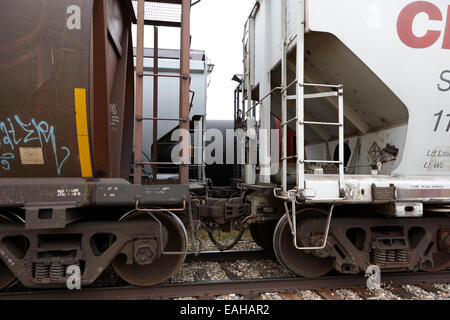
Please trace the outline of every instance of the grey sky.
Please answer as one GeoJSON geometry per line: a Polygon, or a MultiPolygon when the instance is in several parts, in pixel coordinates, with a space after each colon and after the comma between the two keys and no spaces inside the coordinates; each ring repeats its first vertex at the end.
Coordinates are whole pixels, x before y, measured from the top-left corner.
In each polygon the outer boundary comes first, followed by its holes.
{"type": "MultiPolygon", "coordinates": [[[[203,0],[192,8],[191,23],[192,48],[206,51],[208,57],[215,66],[208,92],[208,103],[207,107],[208,119],[233,119],[233,92],[237,83],[230,80],[235,73],[242,73],[242,40],[244,24],[256,0],[203,0]]],[[[179,49],[179,29],[160,28],[160,48],[166,48],[179,49]]],[[[153,47],[153,32],[152,27],[146,27],[145,47],[153,47]]]]}

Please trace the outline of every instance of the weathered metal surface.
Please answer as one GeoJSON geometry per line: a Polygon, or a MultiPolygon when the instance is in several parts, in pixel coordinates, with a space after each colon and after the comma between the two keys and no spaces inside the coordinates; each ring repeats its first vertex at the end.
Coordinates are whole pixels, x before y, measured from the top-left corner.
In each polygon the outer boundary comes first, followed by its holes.
{"type": "Polygon", "coordinates": [[[75,203],[79,206],[85,206],[89,205],[92,185],[83,179],[71,178],[62,179],[56,178],[44,179],[26,179],[12,178],[10,179],[0,179],[0,207],[22,207],[28,204],[35,203],[75,203]]]}
{"type": "Polygon", "coordinates": [[[96,175],[101,178],[109,178],[110,165],[109,152],[109,107],[108,72],[107,50],[108,46],[107,29],[106,4],[105,0],[94,1],[94,14],[95,18],[93,22],[93,86],[94,98],[93,102],[94,106],[91,112],[94,135],[92,144],[94,149],[93,156],[93,161],[96,175]]]}
{"type": "MultiPolygon", "coordinates": [[[[190,53],[191,43],[190,24],[191,18],[190,14],[191,8],[191,0],[181,0],[181,32],[180,39],[181,37],[180,54],[180,74],[186,77],[184,78],[180,78],[180,111],[179,116],[180,118],[189,119],[190,107],[190,53]]],[[[180,137],[180,141],[183,147],[180,156],[183,163],[179,168],[179,178],[180,184],[185,184],[189,182],[189,168],[188,164],[190,161],[189,148],[190,142],[186,138],[186,134],[182,137],[180,137]]],[[[187,132],[190,128],[190,121],[180,121],[179,128],[187,132]]]]}
{"type": "MultiPolygon", "coordinates": [[[[9,285],[13,282],[16,277],[15,276],[10,270],[6,264],[0,259],[0,290],[7,287],[9,285]]],[[[9,224],[14,223],[12,219],[6,215],[0,214],[0,223],[7,224],[9,224]]]]}
{"type": "MultiPolygon", "coordinates": [[[[0,14],[0,28],[9,32],[3,32],[0,44],[0,132],[1,139],[0,152],[0,177],[81,177],[81,171],[77,134],[77,125],[74,89],[79,88],[89,92],[89,67],[90,33],[92,14],[92,0],[76,0],[71,7],[65,2],[46,0],[26,0],[22,1],[4,0],[0,14]]],[[[88,109],[90,101],[84,101],[88,109]]]]}
{"type": "MultiPolygon", "coordinates": [[[[319,257],[334,257],[334,267],[341,273],[356,273],[365,271],[368,266],[372,264],[378,265],[385,271],[403,270],[416,271],[422,270],[429,271],[435,271],[444,270],[450,263],[450,253],[439,245],[439,237],[448,225],[448,219],[444,217],[412,218],[391,219],[355,218],[335,217],[332,221],[330,229],[330,236],[325,249],[309,253],[319,257]]],[[[298,228],[298,241],[305,245],[314,244],[314,241],[322,241],[325,218],[319,216],[315,218],[310,217],[302,218],[298,228]],[[311,233],[318,236],[312,238],[311,233]]]]}
{"type": "Polygon", "coordinates": [[[371,188],[372,196],[372,200],[375,201],[395,201],[396,197],[396,189],[394,185],[390,185],[389,187],[378,187],[374,184],[373,183],[371,188]]]}
{"type": "Polygon", "coordinates": [[[84,263],[84,267],[82,271],[81,284],[87,285],[93,282],[107,267],[127,243],[136,239],[145,238],[159,239],[159,227],[155,222],[141,221],[128,221],[123,223],[111,222],[96,222],[71,224],[64,229],[40,230],[28,230],[21,226],[5,224],[0,225],[0,257],[3,261],[21,282],[25,287],[65,287],[67,279],[66,272],[56,279],[45,277],[44,270],[40,266],[55,263],[65,267],[84,263]],[[111,242],[105,251],[98,251],[94,245],[92,239],[95,235],[112,235],[116,241],[111,242]],[[5,239],[15,239],[19,237],[27,237],[30,246],[18,252],[12,241],[5,241],[5,239]],[[37,264],[42,272],[38,278],[34,269],[37,264]],[[65,254],[58,253],[65,250],[65,254]]]}
{"type": "Polygon", "coordinates": [[[46,205],[44,204],[38,204],[34,207],[25,207],[25,225],[26,229],[53,229],[57,228],[62,229],[66,227],[69,224],[81,218],[83,216],[76,209],[77,204],[75,203],[71,205],[69,203],[65,204],[58,204],[50,203],[46,205]]]}
{"type": "MultiPolygon", "coordinates": [[[[393,200],[401,202],[439,202],[444,203],[450,201],[450,181],[443,176],[442,177],[422,176],[397,176],[375,175],[361,175],[349,174],[345,176],[345,199],[342,200],[343,203],[355,203],[392,202],[393,200]],[[372,193],[372,184],[376,185],[376,191],[381,191],[385,190],[386,195],[380,192],[372,193]],[[394,193],[392,186],[396,187],[394,193]]],[[[339,198],[338,190],[335,188],[338,181],[337,175],[321,174],[306,175],[306,187],[314,192],[312,195],[305,200],[308,202],[328,202],[333,199],[339,198]]],[[[293,183],[294,175],[288,175],[288,181],[293,183]]]]}
{"type": "Polygon", "coordinates": [[[111,1],[97,0],[94,2],[93,33],[93,62],[92,89],[94,93],[94,107],[91,113],[92,119],[94,176],[101,178],[108,178],[117,177],[128,178],[130,174],[132,137],[131,135],[133,123],[131,116],[134,108],[130,93],[134,88],[134,80],[130,77],[133,73],[131,23],[131,15],[126,2],[115,0],[111,1]]]}
{"type": "Polygon", "coordinates": [[[129,132],[132,125],[129,109],[133,109],[133,98],[130,94],[134,84],[130,77],[133,73],[131,30],[132,13],[125,1],[77,0],[70,4],[46,0],[29,0],[17,1],[7,0],[2,3],[0,22],[1,28],[8,31],[1,40],[0,61],[0,128],[1,141],[0,148],[0,177],[129,177],[130,171],[132,137],[129,132]]]}
{"type": "Polygon", "coordinates": [[[109,111],[109,144],[110,172],[109,177],[120,177],[126,179],[130,177],[132,154],[132,147],[133,141],[132,132],[133,122],[132,115],[134,111],[134,66],[132,52],[132,45],[131,16],[126,4],[127,1],[115,0],[113,1],[107,1],[106,11],[107,15],[108,47],[108,55],[107,59],[108,73],[108,81],[109,103],[104,108],[109,111]],[[112,68],[113,64],[117,67],[112,68]]]}
{"type": "Polygon", "coordinates": [[[144,205],[172,206],[183,203],[189,196],[189,190],[188,185],[181,185],[177,184],[169,185],[140,185],[124,184],[116,185],[108,183],[97,185],[92,197],[93,204],[101,206],[135,205],[138,199],[140,207],[144,205]]]}
{"type": "Polygon", "coordinates": [[[137,15],[137,32],[136,39],[137,43],[136,52],[136,74],[135,97],[134,120],[134,167],[133,176],[135,184],[142,184],[142,167],[140,163],[143,159],[142,151],[142,145],[143,123],[138,119],[143,117],[143,84],[144,78],[138,74],[143,74],[143,67],[144,59],[143,55],[144,45],[144,4],[144,0],[138,0],[136,17],[137,15]]]}
{"type": "Polygon", "coordinates": [[[161,185],[147,186],[133,185],[122,179],[98,179],[88,180],[73,178],[61,179],[57,178],[49,179],[25,179],[0,179],[0,207],[21,207],[33,205],[35,207],[47,208],[60,207],[69,203],[72,207],[101,206],[135,206],[137,199],[141,206],[150,205],[168,206],[180,204],[187,199],[189,192],[188,185],[161,185]]]}

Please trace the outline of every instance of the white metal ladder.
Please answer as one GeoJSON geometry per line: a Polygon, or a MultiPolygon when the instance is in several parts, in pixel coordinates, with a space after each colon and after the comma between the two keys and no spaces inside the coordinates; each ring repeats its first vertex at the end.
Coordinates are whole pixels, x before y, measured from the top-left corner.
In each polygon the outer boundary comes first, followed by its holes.
{"type": "Polygon", "coordinates": [[[252,82],[253,72],[252,68],[254,61],[252,55],[253,55],[255,39],[254,40],[255,30],[255,15],[259,7],[259,3],[256,3],[244,27],[244,32],[242,41],[243,47],[243,69],[244,71],[241,84],[242,88],[242,119],[246,125],[247,139],[246,137],[247,152],[244,170],[245,184],[256,184],[256,170],[258,143],[256,137],[256,111],[255,109],[258,104],[254,104],[252,94],[252,82]]]}
{"type": "MultiPolygon", "coordinates": [[[[282,190],[285,196],[287,193],[287,160],[295,158],[297,161],[297,174],[296,185],[297,195],[301,196],[306,187],[305,182],[305,165],[309,163],[336,164],[339,166],[339,199],[341,196],[341,191],[344,187],[344,112],[343,85],[314,84],[304,83],[304,50],[297,50],[297,80],[287,86],[287,54],[289,44],[287,40],[287,7],[286,0],[282,0],[282,42],[281,89],[282,155],[282,190]],[[307,160],[305,154],[305,125],[320,126],[333,126],[339,128],[339,158],[337,161],[325,160],[307,160]],[[329,97],[338,97],[338,122],[305,121],[305,100],[310,99],[319,99],[329,97]],[[296,120],[296,138],[297,154],[288,156],[287,153],[287,131],[288,125],[296,120]],[[287,100],[296,100],[296,114],[295,118],[287,119],[287,100]],[[330,92],[322,92],[310,94],[304,94],[304,87],[329,88],[330,92]],[[293,83],[297,83],[296,90],[296,95],[288,95],[287,90],[291,87],[293,83]]],[[[297,40],[297,47],[304,48],[304,3],[300,1],[299,9],[301,18],[298,29],[297,40]]]]}
{"type": "Polygon", "coordinates": [[[297,140],[300,140],[300,151],[298,155],[298,163],[297,168],[300,173],[299,176],[300,176],[298,186],[300,191],[301,186],[305,186],[305,164],[311,163],[334,164],[338,164],[339,168],[339,190],[343,189],[344,185],[344,120],[343,85],[335,85],[309,84],[303,83],[298,86],[303,87],[309,86],[312,87],[323,87],[336,89],[338,91],[333,91],[310,94],[304,94],[304,99],[317,99],[329,97],[338,97],[338,122],[328,122],[304,121],[304,103],[300,105],[303,107],[299,109],[297,114],[298,122],[298,127],[302,132],[301,137],[297,136],[297,140]],[[339,138],[338,142],[339,154],[339,158],[337,161],[329,160],[306,160],[304,150],[305,145],[304,134],[304,125],[338,126],[339,130],[339,138]]]}
{"type": "Polygon", "coordinates": [[[342,199],[344,186],[344,112],[343,85],[312,84],[304,82],[304,58],[305,6],[304,1],[298,1],[298,7],[300,19],[298,26],[297,41],[297,57],[296,70],[297,78],[294,82],[296,84],[296,96],[289,96],[287,91],[293,83],[287,85],[287,54],[289,45],[287,39],[287,5],[286,0],[282,0],[282,15],[281,19],[282,23],[282,66],[281,98],[282,146],[282,188],[274,190],[274,195],[279,198],[285,201],[285,212],[293,237],[293,244],[296,249],[301,250],[320,250],[326,247],[334,206],[332,205],[329,211],[322,244],[316,247],[300,247],[297,242],[296,208],[297,196],[304,198],[306,189],[305,169],[305,165],[309,163],[338,164],[339,168],[339,196],[335,199],[327,199],[331,202],[342,199]],[[339,153],[339,161],[321,160],[307,160],[305,154],[305,125],[320,126],[331,126],[338,127],[339,131],[339,139],[338,143],[339,153]],[[305,121],[305,100],[310,99],[319,99],[329,97],[338,97],[338,122],[305,121]],[[296,121],[296,143],[297,155],[287,156],[287,130],[289,123],[296,121]],[[296,173],[296,187],[291,190],[287,191],[287,160],[297,158],[296,173]],[[296,116],[291,119],[287,119],[287,100],[296,100],[296,116]],[[329,88],[330,92],[322,92],[310,94],[304,94],[304,87],[329,88]],[[288,207],[288,202],[291,203],[291,211],[288,207]],[[279,189],[282,193],[278,194],[279,189]]]}

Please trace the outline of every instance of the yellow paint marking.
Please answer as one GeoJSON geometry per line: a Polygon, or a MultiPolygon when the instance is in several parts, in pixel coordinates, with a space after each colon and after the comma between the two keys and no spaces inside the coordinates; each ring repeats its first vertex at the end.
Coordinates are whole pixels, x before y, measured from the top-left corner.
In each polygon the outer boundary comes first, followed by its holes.
{"type": "Polygon", "coordinates": [[[86,89],[75,88],[75,106],[76,116],[77,136],[78,140],[79,154],[82,177],[88,178],[93,176],[90,150],[89,135],[88,126],[86,96],[86,89]]]}

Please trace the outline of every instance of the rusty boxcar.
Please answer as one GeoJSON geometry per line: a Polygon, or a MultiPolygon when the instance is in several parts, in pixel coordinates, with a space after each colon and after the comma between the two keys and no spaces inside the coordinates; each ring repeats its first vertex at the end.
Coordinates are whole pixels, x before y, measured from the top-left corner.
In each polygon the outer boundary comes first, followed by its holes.
{"type": "MultiPolygon", "coordinates": [[[[138,184],[130,183],[144,165],[135,161],[137,168],[133,166],[133,139],[136,121],[143,122],[135,116],[135,82],[132,40],[132,22],[136,23],[136,11],[142,9],[142,25],[148,22],[148,5],[168,5],[179,17],[169,25],[189,34],[188,19],[182,26],[180,14],[189,15],[190,3],[185,1],[165,1],[139,2],[116,0],[78,0],[70,1],[48,0],[2,1],[0,16],[1,37],[0,52],[0,165],[0,217],[1,221],[0,240],[0,288],[6,287],[16,276],[27,287],[65,286],[67,266],[72,265],[80,267],[84,285],[93,282],[113,260],[118,272],[135,284],[150,284],[159,282],[171,275],[183,260],[184,255],[163,257],[164,262],[160,267],[154,264],[164,249],[185,250],[186,232],[178,217],[165,215],[154,221],[134,221],[136,214],[126,215],[132,208],[160,205],[168,206],[175,209],[184,207],[189,188],[186,183],[146,185],[145,181],[138,184]],[[149,278],[133,278],[146,267],[153,268],[149,278]],[[134,255],[140,262],[138,269],[132,270],[134,255]],[[179,234],[171,246],[173,233],[179,234]],[[165,224],[168,218],[171,222],[168,230],[165,224]],[[170,239],[160,239],[170,233],[170,239]]],[[[189,64],[189,46],[185,46],[180,54],[181,66],[189,64]]],[[[183,77],[180,82],[189,81],[189,67],[183,77]]],[[[152,21],[157,26],[166,21],[152,21]]],[[[185,104],[183,110],[188,110],[189,105],[185,104]]]]}

